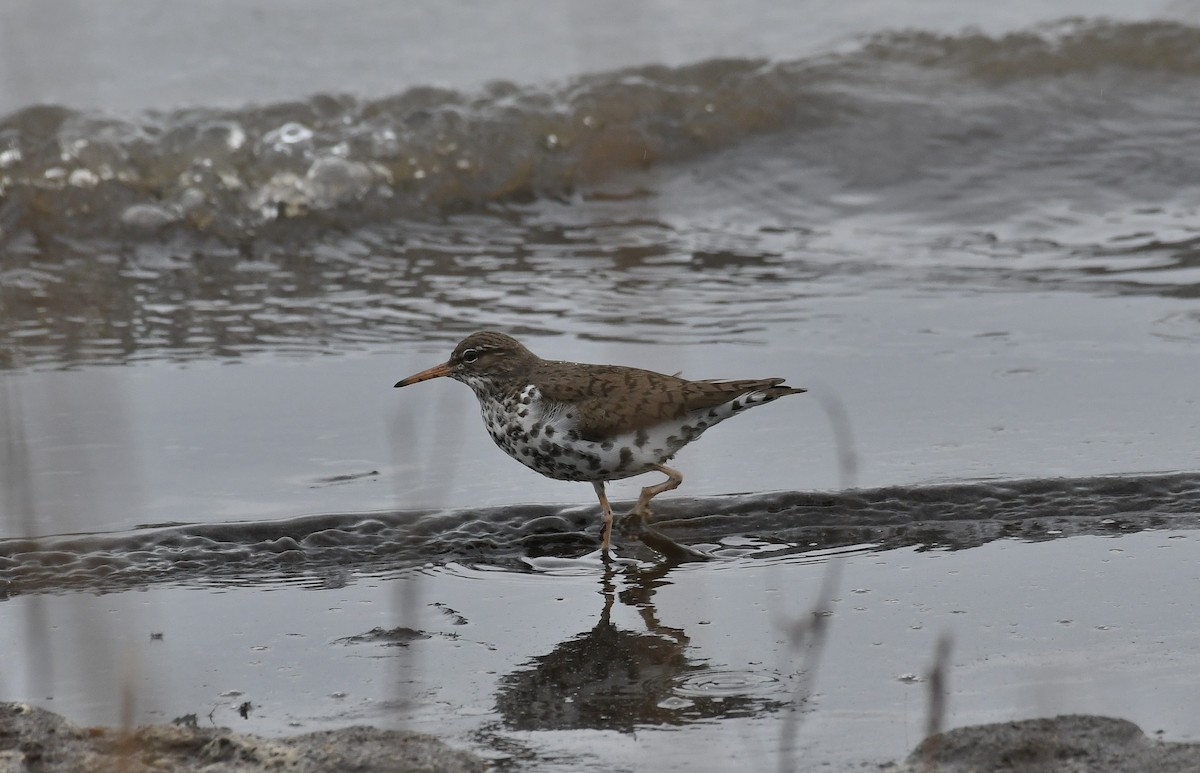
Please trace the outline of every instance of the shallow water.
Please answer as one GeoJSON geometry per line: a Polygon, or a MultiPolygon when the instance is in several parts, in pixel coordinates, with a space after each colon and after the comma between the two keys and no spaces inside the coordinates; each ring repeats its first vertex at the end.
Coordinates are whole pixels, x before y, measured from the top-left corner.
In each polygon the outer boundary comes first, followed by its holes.
{"type": "MultiPolygon", "coordinates": [[[[123,672],[102,666],[124,656],[139,720],[165,721],[187,714],[245,730],[284,732],[364,722],[429,731],[490,756],[542,770],[655,766],[724,771],[734,762],[773,766],[788,759],[842,766],[900,758],[924,735],[929,672],[939,637],[950,636],[950,726],[1075,711],[1121,715],[1172,738],[1196,738],[1197,684],[1184,665],[1200,655],[1200,623],[1193,611],[1195,532],[1167,529],[1110,537],[1084,536],[1033,543],[1004,538],[967,550],[854,547],[777,555],[777,546],[746,538],[725,540],[720,561],[669,568],[629,563],[606,575],[596,558],[528,560],[524,571],[438,561],[415,572],[364,573],[351,563],[244,590],[222,579],[215,590],[173,590],[159,586],[101,595],[21,596],[7,601],[10,618],[37,624],[38,635],[20,637],[21,626],[5,627],[5,647],[39,671],[37,701],[86,721],[110,723],[123,672]],[[808,617],[832,571],[827,640],[819,653],[794,643],[789,631],[808,617]],[[246,700],[253,704],[245,720],[236,711],[246,700]],[[78,649],[83,638],[102,645],[78,649]]],[[[34,689],[32,679],[9,689],[34,689]]]]}
{"type": "MultiPolygon", "coordinates": [[[[171,67],[144,68],[108,22],[145,15],[136,2],[92,30],[96,73],[140,72],[100,88],[47,67],[15,88],[0,76],[0,645],[8,653],[0,698],[38,702],[83,722],[162,721],[189,714],[250,731],[281,733],[366,722],[424,729],[527,770],[700,769],[879,762],[901,758],[924,736],[929,672],[939,637],[950,636],[948,726],[1074,711],[1120,715],[1174,740],[1197,739],[1195,552],[1200,324],[1195,136],[1199,37],[1192,3],[1059,21],[1086,10],[1068,2],[985,8],[875,5],[872,14],[751,9],[735,18],[645,6],[640,33],[576,7],[536,28],[509,13],[485,42],[453,6],[396,30],[387,3],[322,21],[320,8],[253,16],[206,65],[180,41],[171,67]],[[607,570],[596,556],[598,517],[591,486],[547,481],[502,456],[488,440],[469,390],[444,381],[394,391],[395,380],[441,361],[467,331],[505,329],[548,358],[636,365],[696,377],[781,376],[811,391],[745,414],[679,454],[685,485],[657,501],[656,529],[714,560],[664,564],[631,531],[618,536],[619,563],[607,570]],[[271,71],[271,54],[312,45],[312,29],[324,30],[324,53],[271,71]],[[259,48],[238,48],[239,35],[286,20],[259,48]],[[824,647],[810,638],[818,608],[827,608],[824,647]]],[[[156,19],[163,40],[227,21],[216,1],[156,19]]],[[[37,33],[38,7],[16,3],[0,11],[37,33]]],[[[613,485],[614,500],[632,499],[641,479],[613,485]]]]}

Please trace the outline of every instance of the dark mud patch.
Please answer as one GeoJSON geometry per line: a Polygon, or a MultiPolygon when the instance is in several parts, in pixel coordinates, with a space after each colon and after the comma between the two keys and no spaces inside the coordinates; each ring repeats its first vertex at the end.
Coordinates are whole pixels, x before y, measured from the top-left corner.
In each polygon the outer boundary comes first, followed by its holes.
{"type": "MultiPolygon", "coordinates": [[[[282,520],[170,525],[117,533],[64,535],[0,540],[0,598],[32,593],[81,590],[108,592],[163,583],[205,586],[289,581],[329,587],[349,582],[349,573],[397,572],[431,563],[458,561],[529,571],[525,558],[578,557],[597,550],[600,517],[593,506],[513,505],[478,509],[310,515],[282,520]]],[[[1121,535],[1149,529],[1200,529],[1200,472],[1154,475],[972,482],[949,485],[892,487],[831,492],[783,492],[672,499],[658,505],[652,528],[623,528],[618,552],[647,559],[660,558],[668,542],[676,548],[675,562],[722,554],[724,543],[748,537],[766,545],[755,556],[775,557],[857,546],[880,550],[914,546],[924,549],[966,549],[1004,538],[1037,541],[1080,535],[1121,535]]]]}
{"type": "Polygon", "coordinates": [[[402,626],[389,629],[377,627],[365,633],[342,638],[335,640],[335,644],[353,645],[360,644],[378,644],[389,647],[407,646],[412,642],[431,638],[431,634],[402,626]]]}

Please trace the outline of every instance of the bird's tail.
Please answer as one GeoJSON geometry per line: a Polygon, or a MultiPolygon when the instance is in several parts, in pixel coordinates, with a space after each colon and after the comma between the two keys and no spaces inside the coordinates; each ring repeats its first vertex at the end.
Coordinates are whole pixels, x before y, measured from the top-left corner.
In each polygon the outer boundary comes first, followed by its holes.
{"type": "Polygon", "coordinates": [[[781,378],[773,378],[765,381],[763,385],[756,389],[755,391],[763,395],[762,401],[770,401],[786,395],[805,393],[807,388],[789,386],[783,383],[785,379],[781,378]]]}
{"type": "Polygon", "coordinates": [[[787,395],[803,393],[807,391],[805,388],[788,386],[783,383],[785,379],[781,378],[771,378],[752,384],[743,397],[745,407],[766,403],[787,395]]]}

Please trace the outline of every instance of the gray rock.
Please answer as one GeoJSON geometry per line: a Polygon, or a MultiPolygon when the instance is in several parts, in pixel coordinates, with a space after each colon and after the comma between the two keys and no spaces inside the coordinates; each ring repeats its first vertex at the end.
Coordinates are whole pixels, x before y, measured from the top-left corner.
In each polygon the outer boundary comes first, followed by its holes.
{"type": "Polygon", "coordinates": [[[959,728],[925,738],[907,759],[904,770],[944,773],[986,773],[1004,771],[1027,773],[1140,773],[1151,771],[1158,773],[1182,773],[1200,770],[1200,744],[1164,742],[1148,738],[1138,726],[1126,720],[1092,715],[1063,715],[1052,718],[1044,718],[959,728]]]}

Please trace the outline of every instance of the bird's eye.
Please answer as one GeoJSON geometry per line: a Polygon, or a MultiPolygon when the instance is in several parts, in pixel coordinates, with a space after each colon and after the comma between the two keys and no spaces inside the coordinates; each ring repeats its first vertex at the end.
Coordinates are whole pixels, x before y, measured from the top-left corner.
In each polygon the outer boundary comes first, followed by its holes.
{"type": "Polygon", "coordinates": [[[461,358],[463,362],[468,364],[476,362],[479,356],[477,351],[474,349],[467,349],[462,353],[461,358]]]}

